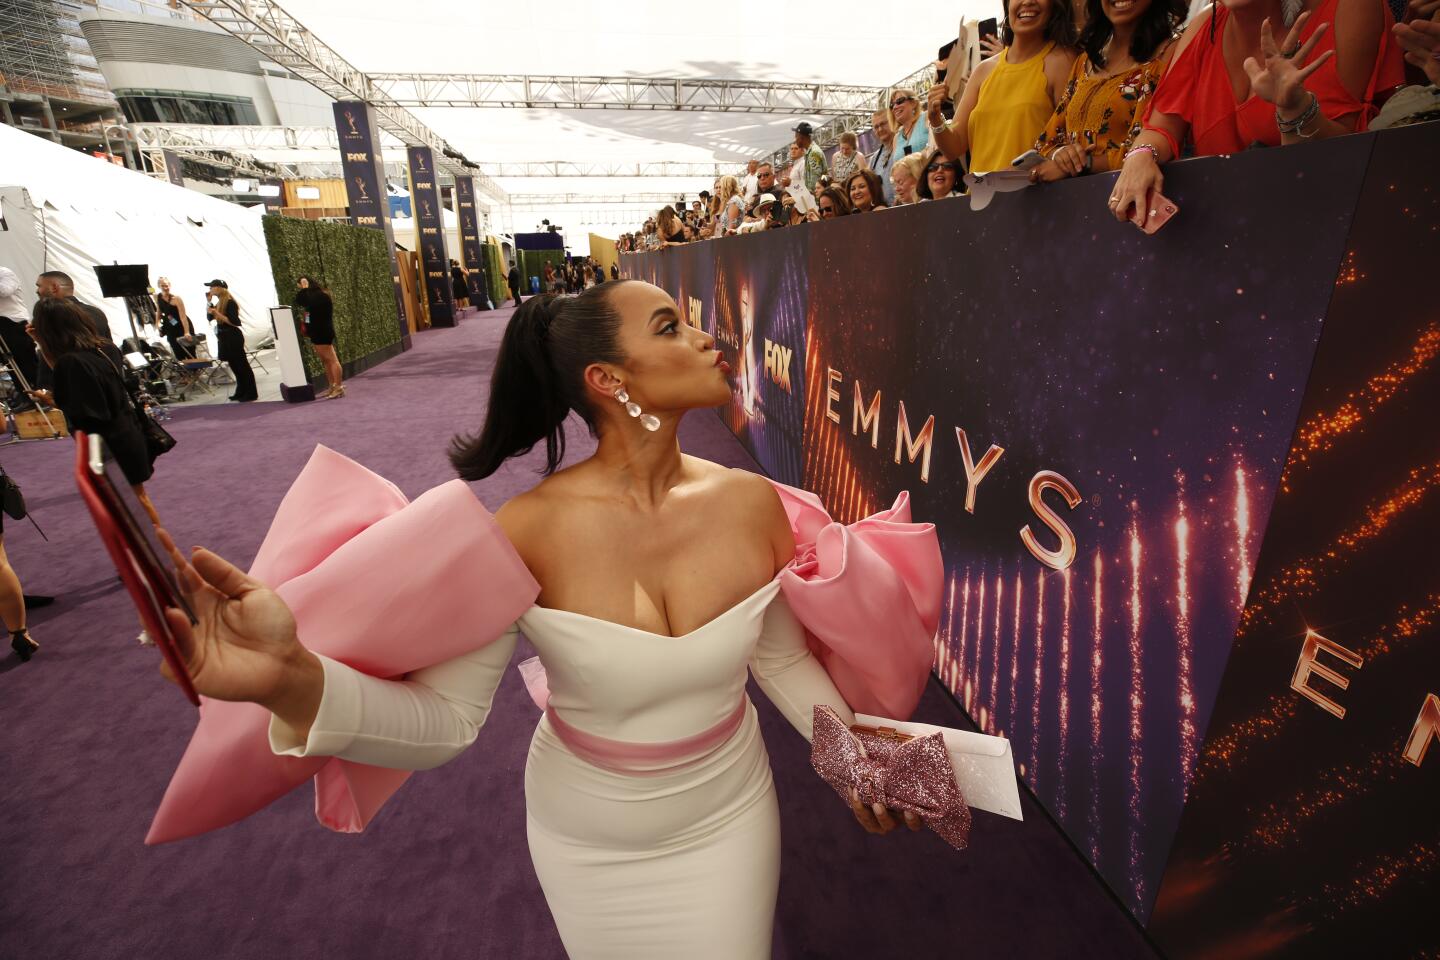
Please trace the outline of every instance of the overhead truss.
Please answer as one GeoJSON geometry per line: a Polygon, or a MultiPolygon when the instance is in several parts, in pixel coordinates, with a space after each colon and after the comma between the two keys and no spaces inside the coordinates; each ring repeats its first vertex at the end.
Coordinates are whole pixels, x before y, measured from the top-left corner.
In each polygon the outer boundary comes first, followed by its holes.
{"type": "MultiPolygon", "coordinates": [[[[436,152],[436,162],[451,173],[463,175],[468,171],[446,153],[451,152],[449,145],[375,84],[370,77],[349,63],[273,0],[182,0],[191,9],[251,46],[265,58],[284,67],[333,98],[363,100],[373,105],[380,127],[410,145],[428,145],[436,152]]],[[[503,205],[507,194],[487,176],[475,176],[476,192],[503,205]]]]}
{"type": "Polygon", "coordinates": [[[620,178],[659,177],[677,178],[696,177],[711,178],[740,172],[744,165],[740,162],[727,164],[711,162],[663,162],[604,161],[582,162],[560,161],[480,163],[480,167],[488,176],[520,178],[587,177],[620,178]]]}
{"type": "Polygon", "coordinates": [[[727,79],[667,78],[601,76],[375,73],[368,76],[375,89],[400,106],[409,107],[532,108],[727,112],[824,116],[872,109],[882,91],[874,87],[819,83],[758,81],[727,79]]]}
{"type": "Polygon", "coordinates": [[[675,203],[679,193],[656,193],[602,194],[560,193],[552,194],[510,194],[510,205],[516,209],[526,209],[551,208],[559,206],[597,206],[624,205],[648,207],[675,203]]]}

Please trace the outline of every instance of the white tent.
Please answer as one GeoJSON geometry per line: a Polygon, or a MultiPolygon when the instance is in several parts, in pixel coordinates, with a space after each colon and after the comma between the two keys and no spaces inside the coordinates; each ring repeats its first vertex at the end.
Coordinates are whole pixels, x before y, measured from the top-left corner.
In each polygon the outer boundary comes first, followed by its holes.
{"type": "Polygon", "coordinates": [[[248,342],[255,343],[270,334],[269,308],[278,301],[258,213],[115,165],[0,124],[0,210],[6,225],[0,232],[0,263],[15,271],[27,287],[42,271],[59,270],[72,276],[79,299],[104,309],[117,342],[131,333],[124,300],[102,298],[94,265],[148,263],[152,285],[162,275],[170,278],[174,292],[183,298],[194,328],[209,335],[214,350],[214,333],[205,317],[205,283],[214,278],[224,279],[238,302],[248,342]]]}

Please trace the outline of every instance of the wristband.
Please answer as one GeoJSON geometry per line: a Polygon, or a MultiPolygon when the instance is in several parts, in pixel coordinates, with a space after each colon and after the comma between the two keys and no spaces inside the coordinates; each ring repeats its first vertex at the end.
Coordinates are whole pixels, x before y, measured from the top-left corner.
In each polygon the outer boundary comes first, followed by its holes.
{"type": "Polygon", "coordinates": [[[927,118],[927,126],[930,131],[941,131],[947,128],[950,123],[944,119],[942,114],[942,121],[937,125],[929,122],[928,117],[927,118]]]}
{"type": "Polygon", "coordinates": [[[1153,146],[1149,144],[1141,144],[1130,149],[1124,156],[1122,160],[1122,165],[1135,155],[1142,152],[1149,152],[1157,165],[1160,163],[1157,149],[1153,146]]]}

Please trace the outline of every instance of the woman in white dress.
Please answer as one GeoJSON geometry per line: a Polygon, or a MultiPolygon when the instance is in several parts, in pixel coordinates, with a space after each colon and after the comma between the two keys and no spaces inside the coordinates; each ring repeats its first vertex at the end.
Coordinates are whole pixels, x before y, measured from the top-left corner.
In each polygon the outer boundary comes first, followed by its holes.
{"type": "MultiPolygon", "coordinates": [[[[495,519],[540,587],[537,599],[509,631],[475,651],[388,681],[307,650],[281,597],[212,553],[172,554],[193,597],[199,625],[172,611],[197,691],[211,699],[259,703],[270,711],[270,750],[289,757],[332,756],[377,766],[414,770],[441,765],[472,744],[483,724],[520,630],[533,642],[548,673],[549,701],[533,737],[525,774],[528,838],[534,864],[566,949],[572,958],[757,960],[769,956],[779,871],[779,819],[769,762],[745,688],[746,666],[786,717],[808,739],[814,704],[829,704],[849,723],[854,715],[809,647],[776,577],[796,556],[791,525],[776,489],[762,478],[681,454],[675,432],[684,411],[729,403],[728,366],[709,335],[681,321],[674,301],[659,287],[621,280],[574,297],[536,297],[519,308],[507,327],[491,385],[490,410],[479,436],[457,439],[451,456],[463,479],[480,479],[542,441],[547,445],[547,477],[500,509],[495,519]],[[564,420],[573,410],[600,437],[595,455],[563,470],[564,420]]],[[[851,800],[856,819],[872,833],[922,825],[917,817],[851,800]]]]}

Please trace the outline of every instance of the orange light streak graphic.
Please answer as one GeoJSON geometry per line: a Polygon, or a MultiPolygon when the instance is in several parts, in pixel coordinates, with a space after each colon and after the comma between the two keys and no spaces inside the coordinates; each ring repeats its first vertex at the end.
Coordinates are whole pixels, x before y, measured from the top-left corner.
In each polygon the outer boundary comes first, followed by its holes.
{"type": "Polygon", "coordinates": [[[969,666],[966,639],[968,631],[968,615],[971,586],[970,581],[970,571],[967,566],[965,582],[962,593],[962,604],[960,620],[960,646],[959,657],[961,670],[966,676],[966,685],[969,685],[969,678],[973,673],[969,666]]]}
{"type": "Polygon", "coordinates": [[[1367,380],[1362,387],[1349,393],[1335,409],[1317,413],[1298,427],[1282,480],[1282,489],[1289,492],[1291,482],[1305,470],[1314,456],[1330,451],[1341,437],[1363,426],[1365,418],[1373,414],[1403,390],[1413,378],[1424,371],[1440,354],[1440,321],[1422,330],[1407,355],[1391,364],[1383,371],[1367,380]]]}
{"type": "Polygon", "coordinates": [[[992,718],[998,723],[998,680],[1001,669],[1002,610],[1004,581],[1003,573],[997,571],[995,588],[994,638],[993,647],[994,654],[990,680],[990,705],[992,718]]]}
{"type": "Polygon", "coordinates": [[[1021,633],[1022,580],[1023,562],[1022,567],[1017,569],[1014,586],[1015,594],[1013,635],[1016,649],[1011,659],[1009,698],[1012,720],[1012,727],[1018,727],[1020,709],[1018,700],[1019,640],[1021,633]]]}
{"type": "Polygon", "coordinates": [[[1250,527],[1249,499],[1244,469],[1238,463],[1234,472],[1236,483],[1235,515],[1238,599],[1236,604],[1243,607],[1249,590],[1251,575],[1251,571],[1248,553],[1248,543],[1250,527]]]}
{"type": "MultiPolygon", "coordinates": [[[[1142,739],[1143,675],[1141,656],[1141,570],[1142,550],[1137,519],[1131,518],[1129,551],[1131,575],[1129,651],[1131,672],[1129,731],[1130,739],[1130,777],[1128,801],[1130,866],[1134,903],[1145,903],[1144,874],[1140,851],[1142,739]]],[[[1132,502],[1132,513],[1138,506],[1132,502]]]]}
{"type": "Polygon", "coordinates": [[[1097,550],[1093,562],[1093,606],[1092,651],[1090,664],[1091,782],[1091,802],[1089,814],[1090,830],[1090,857],[1093,864],[1099,862],[1100,823],[1100,772],[1103,756],[1102,737],[1102,694],[1101,681],[1103,661],[1103,558],[1097,550]]]}
{"type": "Polygon", "coordinates": [[[1059,724],[1060,733],[1056,791],[1058,816],[1062,821],[1067,818],[1068,806],[1066,787],[1066,771],[1068,759],[1069,671],[1071,607],[1071,570],[1068,566],[1062,572],[1064,590],[1060,653],[1059,724]]]}
{"type": "Polygon", "coordinates": [[[1393,887],[1412,878],[1421,883],[1429,883],[1440,860],[1440,847],[1433,841],[1419,841],[1402,854],[1383,854],[1354,872],[1350,879],[1337,883],[1325,884],[1309,903],[1320,911],[1327,919],[1331,919],[1353,908],[1364,906],[1387,895],[1393,887]]]}
{"type": "Polygon", "coordinates": [[[1323,580],[1344,566],[1350,555],[1368,546],[1409,510],[1420,505],[1440,483],[1440,461],[1412,469],[1403,483],[1388,495],[1368,506],[1361,521],[1340,535],[1324,550],[1296,561],[1271,578],[1258,591],[1254,602],[1247,605],[1242,616],[1240,633],[1236,640],[1237,644],[1245,641],[1254,628],[1269,621],[1272,611],[1282,605],[1289,605],[1313,596],[1323,580]]]}
{"type": "Polygon", "coordinates": [[[1193,645],[1190,614],[1190,598],[1188,586],[1189,524],[1185,510],[1184,475],[1177,472],[1179,515],[1175,525],[1177,569],[1176,590],[1178,666],[1178,702],[1180,718],[1180,757],[1182,798],[1187,791],[1196,760],[1195,700],[1193,692],[1193,645]]]}
{"type": "Polygon", "coordinates": [[[1043,679],[1044,601],[1045,569],[1037,572],[1037,591],[1036,610],[1032,701],[1031,780],[1032,789],[1038,790],[1039,783],[1041,711],[1043,679]]]}
{"type": "MultiPolygon", "coordinates": [[[[979,586],[977,601],[976,626],[976,670],[974,676],[974,686],[976,699],[980,697],[981,685],[983,681],[984,655],[984,635],[986,579],[983,568],[978,578],[979,586]]],[[[986,725],[981,721],[980,726],[983,731],[986,725]]]]}
{"type": "Polygon", "coordinates": [[[1408,773],[1409,766],[1394,749],[1387,747],[1372,753],[1359,763],[1341,763],[1320,773],[1314,783],[1299,791],[1282,806],[1272,805],[1261,811],[1243,839],[1238,844],[1226,843],[1221,847],[1224,855],[1235,849],[1280,849],[1300,842],[1303,828],[1314,818],[1339,804],[1352,801],[1375,789],[1389,784],[1408,773]]]}

